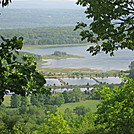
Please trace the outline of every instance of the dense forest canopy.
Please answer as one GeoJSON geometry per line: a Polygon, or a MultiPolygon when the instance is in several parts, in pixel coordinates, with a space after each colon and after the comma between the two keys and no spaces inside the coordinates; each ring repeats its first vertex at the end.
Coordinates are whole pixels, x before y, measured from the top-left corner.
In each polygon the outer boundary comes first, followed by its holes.
{"type": "Polygon", "coordinates": [[[79,34],[80,31],[73,31],[73,27],[44,27],[40,28],[35,28],[19,29],[1,29],[0,31],[0,35],[1,35],[7,38],[11,38],[11,37],[15,36],[19,37],[20,36],[24,37],[24,44],[27,45],[40,45],[57,44],[73,44],[86,43],[86,41],[81,41],[79,34]]]}

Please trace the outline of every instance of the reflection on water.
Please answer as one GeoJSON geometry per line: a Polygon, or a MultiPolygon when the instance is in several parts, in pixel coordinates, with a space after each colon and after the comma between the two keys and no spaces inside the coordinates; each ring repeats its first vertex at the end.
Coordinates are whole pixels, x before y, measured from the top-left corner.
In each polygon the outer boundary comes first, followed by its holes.
{"type": "Polygon", "coordinates": [[[64,81],[70,85],[86,85],[87,84],[92,85],[97,84],[96,81],[88,77],[83,77],[85,78],[62,78],[63,82],[64,81]]]}
{"type": "Polygon", "coordinates": [[[111,57],[110,58],[109,54],[99,53],[99,54],[95,56],[91,56],[86,50],[87,50],[88,46],[70,46],[66,47],[62,47],[44,48],[36,49],[26,50],[22,50],[24,51],[33,53],[41,55],[46,55],[54,53],[54,51],[61,51],[65,52],[69,54],[80,55],[78,56],[83,56],[86,58],[72,59],[66,59],[56,60],[54,59],[48,60],[49,62],[48,66],[45,66],[44,64],[43,68],[50,67],[54,68],[63,67],[80,68],[91,68],[101,70],[105,70],[103,71],[110,70],[124,70],[128,69],[129,65],[132,60],[134,60],[134,55],[133,51],[127,50],[120,50],[116,52],[115,51],[115,56],[111,57]]]}
{"type": "MultiPolygon", "coordinates": [[[[95,81],[95,80],[88,77],[83,77],[85,78],[62,78],[62,80],[70,85],[88,85],[86,84],[93,85],[98,83],[95,81]]],[[[108,77],[100,78],[96,77],[98,78],[94,78],[100,82],[101,82],[105,83],[103,82],[110,84],[114,83],[115,84],[120,84],[122,80],[122,78],[116,77],[108,77]]],[[[47,85],[51,86],[50,85],[54,86],[54,85],[58,86],[63,84],[57,79],[46,79],[46,83],[47,81],[46,85],[47,85]]],[[[65,89],[58,88],[60,89],[55,89],[51,91],[59,92],[68,91],[73,89],[67,88],[63,88],[65,89]]],[[[82,91],[88,90],[92,90],[94,88],[87,88],[89,89],[85,88],[81,88],[82,91]]]]}
{"type": "Polygon", "coordinates": [[[102,78],[94,78],[97,79],[99,81],[104,83],[105,82],[109,84],[113,84],[112,83],[116,84],[120,84],[122,80],[122,78],[116,77],[111,77],[105,78],[106,77],[102,78]]]}
{"type": "MultiPolygon", "coordinates": [[[[88,77],[83,77],[85,78],[60,78],[66,83],[68,83],[68,85],[87,85],[85,84],[93,85],[98,83],[93,79],[88,77]]],[[[101,77],[97,78],[99,77],[95,78],[97,77],[94,78],[100,82],[101,82],[105,83],[103,82],[110,84],[114,83],[115,84],[120,84],[122,80],[122,78],[116,77],[109,77],[99,78],[101,77]]],[[[51,86],[55,85],[58,86],[63,84],[57,79],[46,79],[46,85],[53,85],[51,86]]]]}
{"type": "Polygon", "coordinates": [[[47,87],[49,85],[54,86],[54,85],[58,86],[61,85],[60,81],[57,79],[46,79],[45,78],[47,87]]]}

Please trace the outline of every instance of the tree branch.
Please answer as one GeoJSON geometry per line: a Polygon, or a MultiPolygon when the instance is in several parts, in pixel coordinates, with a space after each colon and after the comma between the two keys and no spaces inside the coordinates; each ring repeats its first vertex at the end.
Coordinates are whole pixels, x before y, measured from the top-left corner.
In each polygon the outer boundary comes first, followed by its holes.
{"type": "Polygon", "coordinates": [[[12,0],[1,0],[3,1],[0,0],[0,5],[1,3],[3,8],[4,7],[8,5],[8,4],[12,2],[12,0]]]}

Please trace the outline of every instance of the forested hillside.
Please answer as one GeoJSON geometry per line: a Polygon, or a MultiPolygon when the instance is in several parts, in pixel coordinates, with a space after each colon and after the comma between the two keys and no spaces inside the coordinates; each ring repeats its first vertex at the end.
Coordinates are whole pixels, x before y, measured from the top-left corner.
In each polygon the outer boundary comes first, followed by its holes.
{"type": "Polygon", "coordinates": [[[82,43],[86,43],[86,41],[81,41],[81,39],[79,35],[79,31],[73,31],[74,27],[43,27],[41,28],[36,28],[20,29],[5,29],[0,30],[0,35],[4,36],[6,38],[10,38],[14,36],[20,37],[21,35],[24,39],[24,44],[27,45],[37,45],[54,44],[73,44],[82,43]]]}
{"type": "Polygon", "coordinates": [[[30,28],[41,27],[48,26],[46,27],[53,26],[75,26],[78,21],[84,21],[85,23],[86,19],[84,13],[85,12],[81,9],[45,9],[8,9],[1,10],[0,23],[0,28],[2,29],[6,29],[23,28],[30,28]]]}
{"type": "Polygon", "coordinates": [[[41,134],[74,134],[79,134],[90,133],[95,132],[93,124],[93,119],[92,112],[94,113],[96,110],[96,105],[100,103],[100,101],[98,100],[89,100],[90,98],[93,94],[89,94],[90,91],[84,92],[77,88],[70,91],[65,91],[62,93],[57,93],[55,92],[50,95],[47,96],[43,94],[33,95],[32,95],[28,97],[23,97],[19,95],[14,94],[10,96],[11,95],[5,96],[5,102],[1,105],[0,106],[0,132],[3,134],[36,134],[40,133],[41,134]],[[62,109],[63,112],[58,112],[62,109]],[[76,107],[75,105],[74,101],[75,103],[76,101],[76,107]]]}

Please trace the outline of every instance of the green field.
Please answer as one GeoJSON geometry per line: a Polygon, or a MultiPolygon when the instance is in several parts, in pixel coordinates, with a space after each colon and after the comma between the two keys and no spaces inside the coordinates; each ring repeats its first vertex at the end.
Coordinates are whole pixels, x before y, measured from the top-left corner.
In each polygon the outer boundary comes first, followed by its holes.
{"type": "Polygon", "coordinates": [[[84,106],[88,108],[90,108],[92,113],[95,112],[96,112],[97,108],[97,106],[100,102],[100,100],[85,100],[87,101],[83,101],[74,103],[69,103],[63,104],[58,108],[58,112],[64,112],[66,108],[68,108],[72,110],[76,107],[79,106],[84,106]]]}
{"type": "Polygon", "coordinates": [[[74,46],[86,46],[91,44],[87,43],[82,43],[84,44],[80,43],[82,44],[61,44],[47,45],[24,45],[22,49],[31,49],[44,48],[58,47],[74,46]]]}
{"type": "Polygon", "coordinates": [[[2,104],[6,106],[10,106],[10,103],[11,95],[5,95],[4,98],[4,102],[2,104]]]}
{"type": "MultiPolygon", "coordinates": [[[[58,112],[64,112],[66,108],[68,108],[72,110],[76,107],[79,106],[84,106],[88,108],[88,106],[91,110],[91,112],[95,112],[97,110],[97,106],[100,102],[100,100],[85,100],[87,101],[83,101],[74,103],[69,103],[63,104],[58,108],[58,112]]],[[[10,101],[11,95],[6,95],[5,97],[4,95],[4,100],[3,104],[6,106],[10,106],[10,101]]]]}

